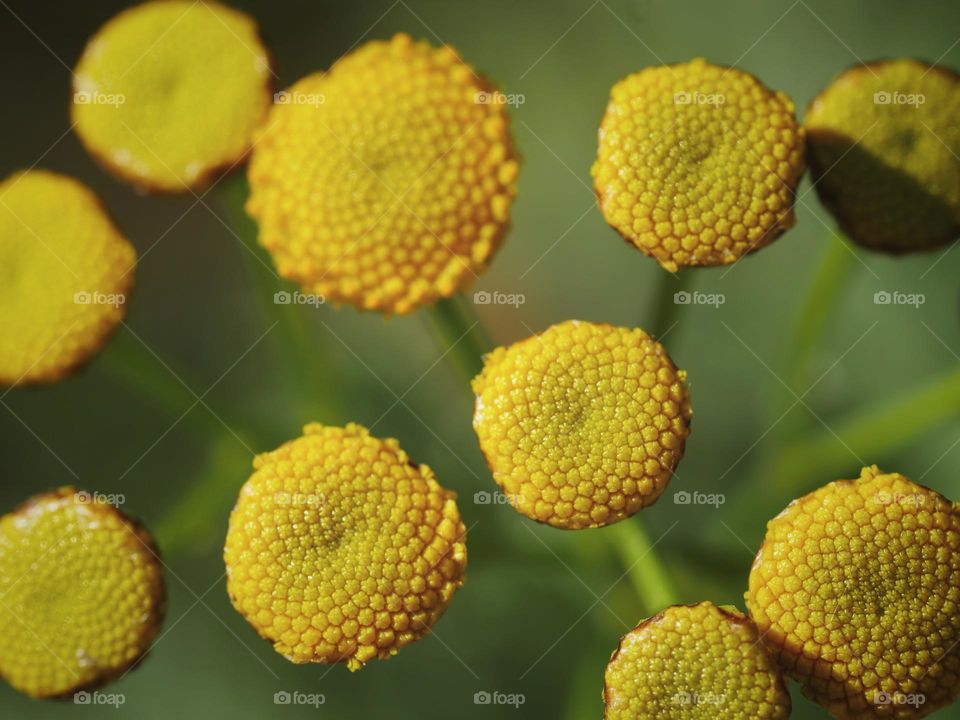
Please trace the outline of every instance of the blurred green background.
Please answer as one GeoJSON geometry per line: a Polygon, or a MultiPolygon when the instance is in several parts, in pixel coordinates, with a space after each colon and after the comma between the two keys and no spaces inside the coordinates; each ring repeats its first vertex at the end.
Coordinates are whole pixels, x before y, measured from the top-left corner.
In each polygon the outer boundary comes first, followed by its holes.
{"type": "MultiPolygon", "coordinates": [[[[645,608],[605,530],[569,533],[538,526],[504,506],[476,504],[474,492],[494,489],[470,427],[472,400],[422,314],[389,320],[331,307],[276,308],[269,299],[281,286],[245,243],[250,229],[230,215],[240,184],[228,178],[203,197],[145,197],[105,175],[84,152],[69,127],[70,70],[89,35],[128,2],[0,0],[1,173],[38,165],[75,175],[95,189],[142,257],[126,326],[87,371],[54,387],[10,391],[0,401],[0,509],[6,511],[33,493],[66,483],[126,496],[126,508],[155,532],[168,566],[169,608],[163,632],[142,667],[108,689],[127,698],[118,710],[33,701],[0,686],[0,716],[15,718],[97,717],[162,718],[600,718],[603,665],[624,631],[657,608],[645,608]],[[469,577],[434,633],[391,659],[352,674],[343,667],[293,666],[272,651],[232,609],[225,594],[221,547],[232,499],[247,476],[251,455],[295,436],[305,421],[376,423],[376,435],[397,437],[415,460],[432,466],[443,484],[458,491],[469,534],[469,577]],[[323,693],[321,708],[274,705],[275,692],[323,693]],[[474,705],[475,692],[523,693],[522,707],[474,705]]],[[[681,307],[664,341],[678,365],[688,370],[696,419],[684,461],[662,501],[640,515],[684,602],[742,603],[747,574],[767,520],[797,495],[839,477],[856,477],[862,461],[899,471],[950,496],[960,497],[960,331],[957,278],[960,252],[942,251],[897,259],[842,248],[807,179],[801,187],[797,226],[770,247],[730,268],[695,272],[688,280],[698,291],[724,294],[724,305],[681,307]],[[921,307],[874,305],[877,291],[925,294],[921,307]],[[673,493],[681,490],[724,494],[720,506],[676,504],[673,493]],[[834,275],[824,274],[812,305],[810,288],[826,255],[834,275]]],[[[837,73],[860,60],[912,55],[960,68],[960,10],[954,0],[731,0],[721,3],[685,0],[370,0],[359,2],[242,0],[233,3],[257,16],[284,84],[329,65],[360,38],[385,38],[398,31],[454,45],[470,63],[526,102],[512,111],[514,134],[524,160],[511,234],[477,289],[524,294],[524,305],[476,307],[495,343],[507,344],[569,317],[644,327],[651,322],[663,270],[615,236],[594,205],[589,176],[599,121],[612,83],[643,66],[701,56],[750,71],[804,107],[837,73]]],[[[796,719],[827,717],[794,691],[796,719]]]]}

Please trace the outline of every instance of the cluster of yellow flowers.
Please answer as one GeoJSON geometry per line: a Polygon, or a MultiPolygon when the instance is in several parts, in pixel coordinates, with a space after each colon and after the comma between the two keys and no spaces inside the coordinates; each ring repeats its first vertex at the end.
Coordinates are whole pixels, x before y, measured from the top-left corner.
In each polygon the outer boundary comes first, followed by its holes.
{"type": "MultiPolygon", "coordinates": [[[[520,166],[498,89],[451,50],[401,36],[360,46],[332,67],[272,96],[270,59],[251,17],[215,2],[152,0],[117,15],[93,37],[76,66],[72,116],[81,142],[107,170],[145,190],[194,193],[249,156],[250,212],[280,274],[312,294],[382,313],[407,313],[463,290],[491,262],[507,232],[520,166]]],[[[604,700],[610,720],[706,717],[740,720],[781,720],[791,713],[783,672],[837,718],[917,718],[953,701],[960,689],[960,520],[957,505],[903,477],[871,468],[796,500],[772,522],[750,575],[746,613],[705,603],[667,608],[626,634],[606,668],[604,700]]],[[[645,69],[615,84],[601,126],[593,177],[600,210],[614,230],[666,269],[729,264],[769,244],[793,225],[796,190],[810,162],[822,200],[854,242],[898,253],[943,245],[960,232],[960,135],[946,132],[960,112],[960,77],[911,60],[893,60],[842,73],[814,102],[801,126],[790,98],[743,71],[695,61],[645,69]]],[[[467,534],[453,493],[440,485],[429,467],[413,463],[395,440],[375,438],[363,427],[311,425],[299,437],[257,457],[231,515],[224,550],[229,598],[253,628],[291,662],[344,663],[353,671],[428,634],[465,580],[467,534]]],[[[572,320],[486,355],[475,379],[473,427],[494,479],[513,508],[535,521],[568,530],[596,528],[623,521],[660,498],[683,456],[693,417],[686,377],[659,342],[641,329],[572,320]]],[[[59,697],[121,677],[144,656],[161,623],[164,601],[162,564],[148,532],[103,498],[68,487],[34,497],[0,521],[0,675],[29,696],[59,697]]],[[[123,318],[136,266],[136,253],[85,185],[49,171],[29,170],[0,183],[0,315],[0,383],[7,386],[59,381],[94,357],[123,318]]]]}

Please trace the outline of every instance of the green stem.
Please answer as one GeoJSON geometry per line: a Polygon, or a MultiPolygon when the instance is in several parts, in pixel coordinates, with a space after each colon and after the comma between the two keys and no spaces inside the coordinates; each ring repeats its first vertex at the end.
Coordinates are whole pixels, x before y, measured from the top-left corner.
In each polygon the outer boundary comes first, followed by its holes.
{"type": "Polygon", "coordinates": [[[677,294],[685,292],[692,285],[693,273],[689,270],[682,270],[675,273],[660,271],[658,275],[656,288],[651,311],[645,318],[646,322],[644,329],[656,339],[662,338],[673,326],[677,322],[679,311],[683,304],[677,301],[677,294]]]}
{"type": "Polygon", "coordinates": [[[462,294],[436,302],[428,311],[426,317],[444,351],[468,386],[474,377],[483,370],[483,356],[493,348],[492,342],[472,308],[468,306],[462,294]]]}
{"type": "Polygon", "coordinates": [[[623,564],[627,569],[632,584],[644,608],[646,615],[650,616],[677,602],[677,592],[640,519],[635,516],[618,522],[609,528],[609,535],[612,541],[611,545],[620,557],[623,564]]]}

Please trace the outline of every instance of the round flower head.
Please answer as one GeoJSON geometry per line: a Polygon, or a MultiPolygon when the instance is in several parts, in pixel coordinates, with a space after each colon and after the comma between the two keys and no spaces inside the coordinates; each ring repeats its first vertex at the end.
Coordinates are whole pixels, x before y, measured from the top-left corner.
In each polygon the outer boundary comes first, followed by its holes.
{"type": "Polygon", "coordinates": [[[863,470],[859,479],[836,481],[791,503],[781,514],[769,523],[766,537],[752,569],[746,599],[750,613],[786,672],[801,682],[805,693],[840,720],[865,720],[875,718],[918,719],[953,701],[960,687],[960,518],[956,507],[940,495],[895,473],[883,474],[874,466],[863,470]]]}
{"type": "Polygon", "coordinates": [[[144,654],[162,622],[165,592],[161,565],[151,537],[143,528],[99,496],[67,487],[33,497],[18,509],[0,518],[0,675],[21,692],[36,698],[65,697],[76,691],[99,686],[126,673],[144,654]]]}
{"type": "Polygon", "coordinates": [[[386,659],[428,632],[462,584],[466,562],[465,530],[453,494],[440,486],[427,466],[413,464],[394,439],[377,439],[355,423],[342,428],[312,424],[304,427],[304,435],[256,458],[252,477],[244,484],[230,519],[225,548],[228,588],[233,605],[261,635],[291,662],[345,663],[354,671],[373,658],[386,659]]]}
{"type": "Polygon", "coordinates": [[[604,694],[606,720],[680,720],[710,718],[717,720],[785,720],[790,716],[791,703],[779,669],[762,645],[756,625],[734,608],[720,608],[707,601],[693,606],[674,606],[643,622],[623,637],[606,668],[604,694]]]}
{"type": "Polygon", "coordinates": [[[960,110],[960,76],[948,70],[907,58],[857,66],[841,74],[812,103],[803,122],[809,136],[809,159],[818,194],[851,239],[866,247],[896,253],[927,249],[948,243],[960,236],[960,137],[956,123],[960,110]]]}
{"type": "Polygon", "coordinates": [[[685,372],[676,369],[663,347],[641,330],[569,320],[506,348],[498,348],[485,357],[483,371],[472,381],[476,400],[473,425],[495,480],[513,506],[527,517],[565,530],[609,525],[658,500],[682,456],[691,416],[685,372]]]}
{"type": "Polygon", "coordinates": [[[134,281],[135,251],[106,215],[94,193],[77,181],[54,173],[34,170],[15,174],[0,184],[0,326],[5,330],[0,337],[0,385],[48,383],[60,380],[97,353],[124,316],[126,299],[134,281]]]}
{"type": "Polygon", "coordinates": [[[270,103],[270,62],[253,20],[245,14],[216,2],[188,0],[151,0],[121,12],[102,27],[89,42],[75,69],[72,109],[76,132],[87,149],[111,172],[141,187],[179,193],[202,185],[217,171],[237,164],[249,150],[255,130],[263,120],[270,103]]]}
{"type": "Polygon", "coordinates": [[[727,264],[770,243],[794,224],[794,192],[804,171],[804,134],[795,121],[793,102],[782,92],[772,92],[753,76],[734,68],[717,67],[699,58],[683,65],[649,67],[615,84],[599,132],[599,151],[591,172],[601,209],[608,223],[626,239],[671,272],[682,266],[713,266],[727,264]]]}
{"type": "Polygon", "coordinates": [[[436,48],[399,34],[390,41],[370,41],[337,62],[329,72],[309,75],[278,96],[270,121],[253,154],[249,171],[251,195],[247,210],[260,222],[260,241],[271,253],[281,276],[300,283],[306,291],[365,309],[405,314],[440,297],[450,296],[482,272],[497,250],[506,231],[519,168],[508,127],[505,97],[464,63],[450,47],[436,48]]]}

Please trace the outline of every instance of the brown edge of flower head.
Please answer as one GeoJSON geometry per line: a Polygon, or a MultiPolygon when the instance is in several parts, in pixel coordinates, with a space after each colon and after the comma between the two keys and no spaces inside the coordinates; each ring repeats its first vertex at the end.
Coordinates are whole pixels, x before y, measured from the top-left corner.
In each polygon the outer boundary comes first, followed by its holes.
{"type": "MultiPolygon", "coordinates": [[[[125,666],[102,671],[88,682],[79,683],[57,695],[33,695],[20,690],[24,694],[35,699],[61,701],[72,700],[75,693],[96,690],[137,669],[152,649],[153,640],[163,623],[166,615],[168,596],[163,563],[159,549],[152,535],[141,521],[115,506],[107,503],[92,502],[83,506],[96,510],[114,514],[147,551],[158,568],[159,590],[157,601],[147,629],[142,636],[146,640],[142,651],[125,666]]],[[[82,491],[74,486],[67,485],[51,490],[35,494],[23,501],[3,517],[29,512],[34,506],[49,500],[76,500],[76,495],[82,491]]]]}
{"type": "Polygon", "coordinates": [[[833,192],[821,181],[835,166],[824,167],[818,163],[814,147],[817,143],[812,139],[816,137],[849,141],[848,137],[831,130],[813,130],[806,126],[806,119],[812,110],[839,81],[854,78],[858,75],[896,63],[906,62],[917,65],[928,73],[936,74],[960,86],[960,74],[949,68],[914,57],[899,58],[883,58],[864,63],[857,63],[849,66],[834,76],[807,105],[802,125],[806,130],[808,140],[806,144],[806,161],[811,173],[812,187],[816,190],[819,200],[828,210],[842,232],[860,247],[875,252],[897,256],[932,251],[957,240],[960,235],[960,221],[954,220],[954,230],[942,238],[937,238],[921,245],[894,247],[869,242],[860,232],[850,216],[846,213],[839,193],[833,192]]]}
{"type": "MultiPolygon", "coordinates": [[[[732,606],[717,605],[709,601],[702,601],[698,603],[678,604],[672,605],[650,617],[643,620],[621,637],[604,670],[604,684],[602,694],[602,698],[604,705],[604,718],[608,718],[608,709],[612,701],[611,690],[607,683],[606,676],[606,670],[617,658],[623,649],[623,645],[628,636],[649,626],[660,622],[668,611],[677,608],[686,608],[693,609],[708,604],[718,611],[729,622],[747,628],[755,633],[760,639],[760,630],[748,613],[740,611],[732,606]]],[[[786,699],[787,717],[792,710],[792,700],[784,680],[782,669],[763,643],[755,643],[752,647],[756,647],[767,657],[775,671],[777,688],[781,691],[786,699]]]]}
{"type": "MultiPolygon", "coordinates": [[[[245,149],[233,160],[226,160],[206,168],[190,185],[181,179],[179,187],[166,187],[148,178],[143,178],[116,164],[107,156],[89,144],[83,134],[76,132],[77,119],[75,115],[77,105],[74,101],[76,75],[71,68],[72,78],[68,112],[76,136],[85,150],[103,170],[116,179],[132,187],[139,193],[146,195],[174,196],[186,193],[195,195],[197,190],[203,190],[245,166],[254,147],[253,136],[245,149]]],[[[264,93],[268,102],[257,124],[257,129],[264,127],[272,105],[276,83],[276,57],[265,41],[259,24],[254,16],[241,9],[216,0],[204,0],[201,4],[218,8],[242,16],[250,21],[264,51],[268,76],[264,86],[264,93]]],[[[143,0],[118,12],[101,25],[87,41],[80,54],[80,59],[85,56],[96,38],[111,25],[146,5],[171,3],[179,0],[143,0]]]]}
{"type": "MultiPolygon", "coordinates": [[[[583,323],[610,330],[641,331],[649,341],[662,350],[684,388],[687,398],[687,404],[690,410],[690,417],[684,419],[688,434],[681,439],[680,456],[671,471],[671,475],[660,494],[650,502],[641,506],[635,512],[603,525],[589,525],[579,528],[556,524],[528,516],[517,508],[513,500],[513,494],[505,494],[507,501],[515,511],[523,517],[543,525],[560,530],[573,532],[587,530],[602,529],[630,519],[641,511],[656,504],[663,495],[685,453],[687,440],[692,430],[692,419],[693,413],[686,371],[679,369],[664,344],[642,328],[636,326],[632,327],[620,326],[610,323],[570,319],[549,325],[545,332],[553,327],[567,323],[583,323]]],[[[483,368],[470,382],[474,398],[471,423],[486,465],[499,491],[506,489],[496,479],[496,474],[490,456],[480,442],[473,421],[476,416],[480,395],[476,389],[476,384],[485,374],[487,367],[486,358],[497,349],[507,350],[515,346],[526,344],[533,341],[540,342],[540,334],[535,333],[505,346],[499,346],[481,356],[483,368]]]]}
{"type": "MultiPolygon", "coordinates": [[[[87,355],[76,359],[70,363],[42,377],[31,378],[25,377],[13,378],[0,375],[0,387],[13,388],[38,388],[58,383],[67,379],[88,368],[112,340],[127,314],[127,309],[136,284],[135,278],[139,260],[137,249],[126,234],[121,231],[102,199],[92,188],[73,176],[45,169],[36,168],[31,170],[20,170],[10,174],[0,184],[6,183],[12,178],[29,173],[44,173],[70,182],[88,196],[119,239],[130,247],[134,255],[132,265],[122,278],[119,293],[125,296],[119,320],[103,334],[100,345],[87,355]]],[[[52,344],[44,351],[44,355],[53,348],[52,344]]],[[[61,342],[62,337],[54,343],[61,342]]],[[[30,373],[32,366],[26,374],[30,373]]]]}
{"type": "MultiPolygon", "coordinates": [[[[638,250],[655,261],[660,268],[674,275],[680,270],[719,268],[727,267],[771,244],[788,231],[796,224],[795,210],[798,188],[809,167],[809,162],[806,158],[810,146],[806,141],[806,131],[795,109],[790,114],[803,142],[804,154],[804,166],[797,178],[796,182],[791,185],[781,178],[781,182],[790,191],[791,201],[789,209],[778,218],[775,226],[768,229],[745,253],[726,262],[713,264],[694,264],[679,266],[674,271],[665,266],[654,256],[648,253],[607,221],[603,213],[603,198],[595,180],[591,178],[596,203],[606,224],[632,249],[638,250]]],[[[660,68],[675,68],[688,65],[697,60],[701,60],[708,65],[728,71],[736,71],[754,80],[762,89],[782,103],[781,94],[793,102],[793,98],[782,91],[774,90],[755,74],[735,66],[712,63],[699,55],[687,61],[648,66],[629,74],[622,76],[611,85],[611,92],[613,87],[633,76],[648,70],[660,68]]],[[[613,100],[608,99],[598,125],[597,138],[597,151],[599,154],[600,138],[603,131],[603,124],[613,100]]]]}

